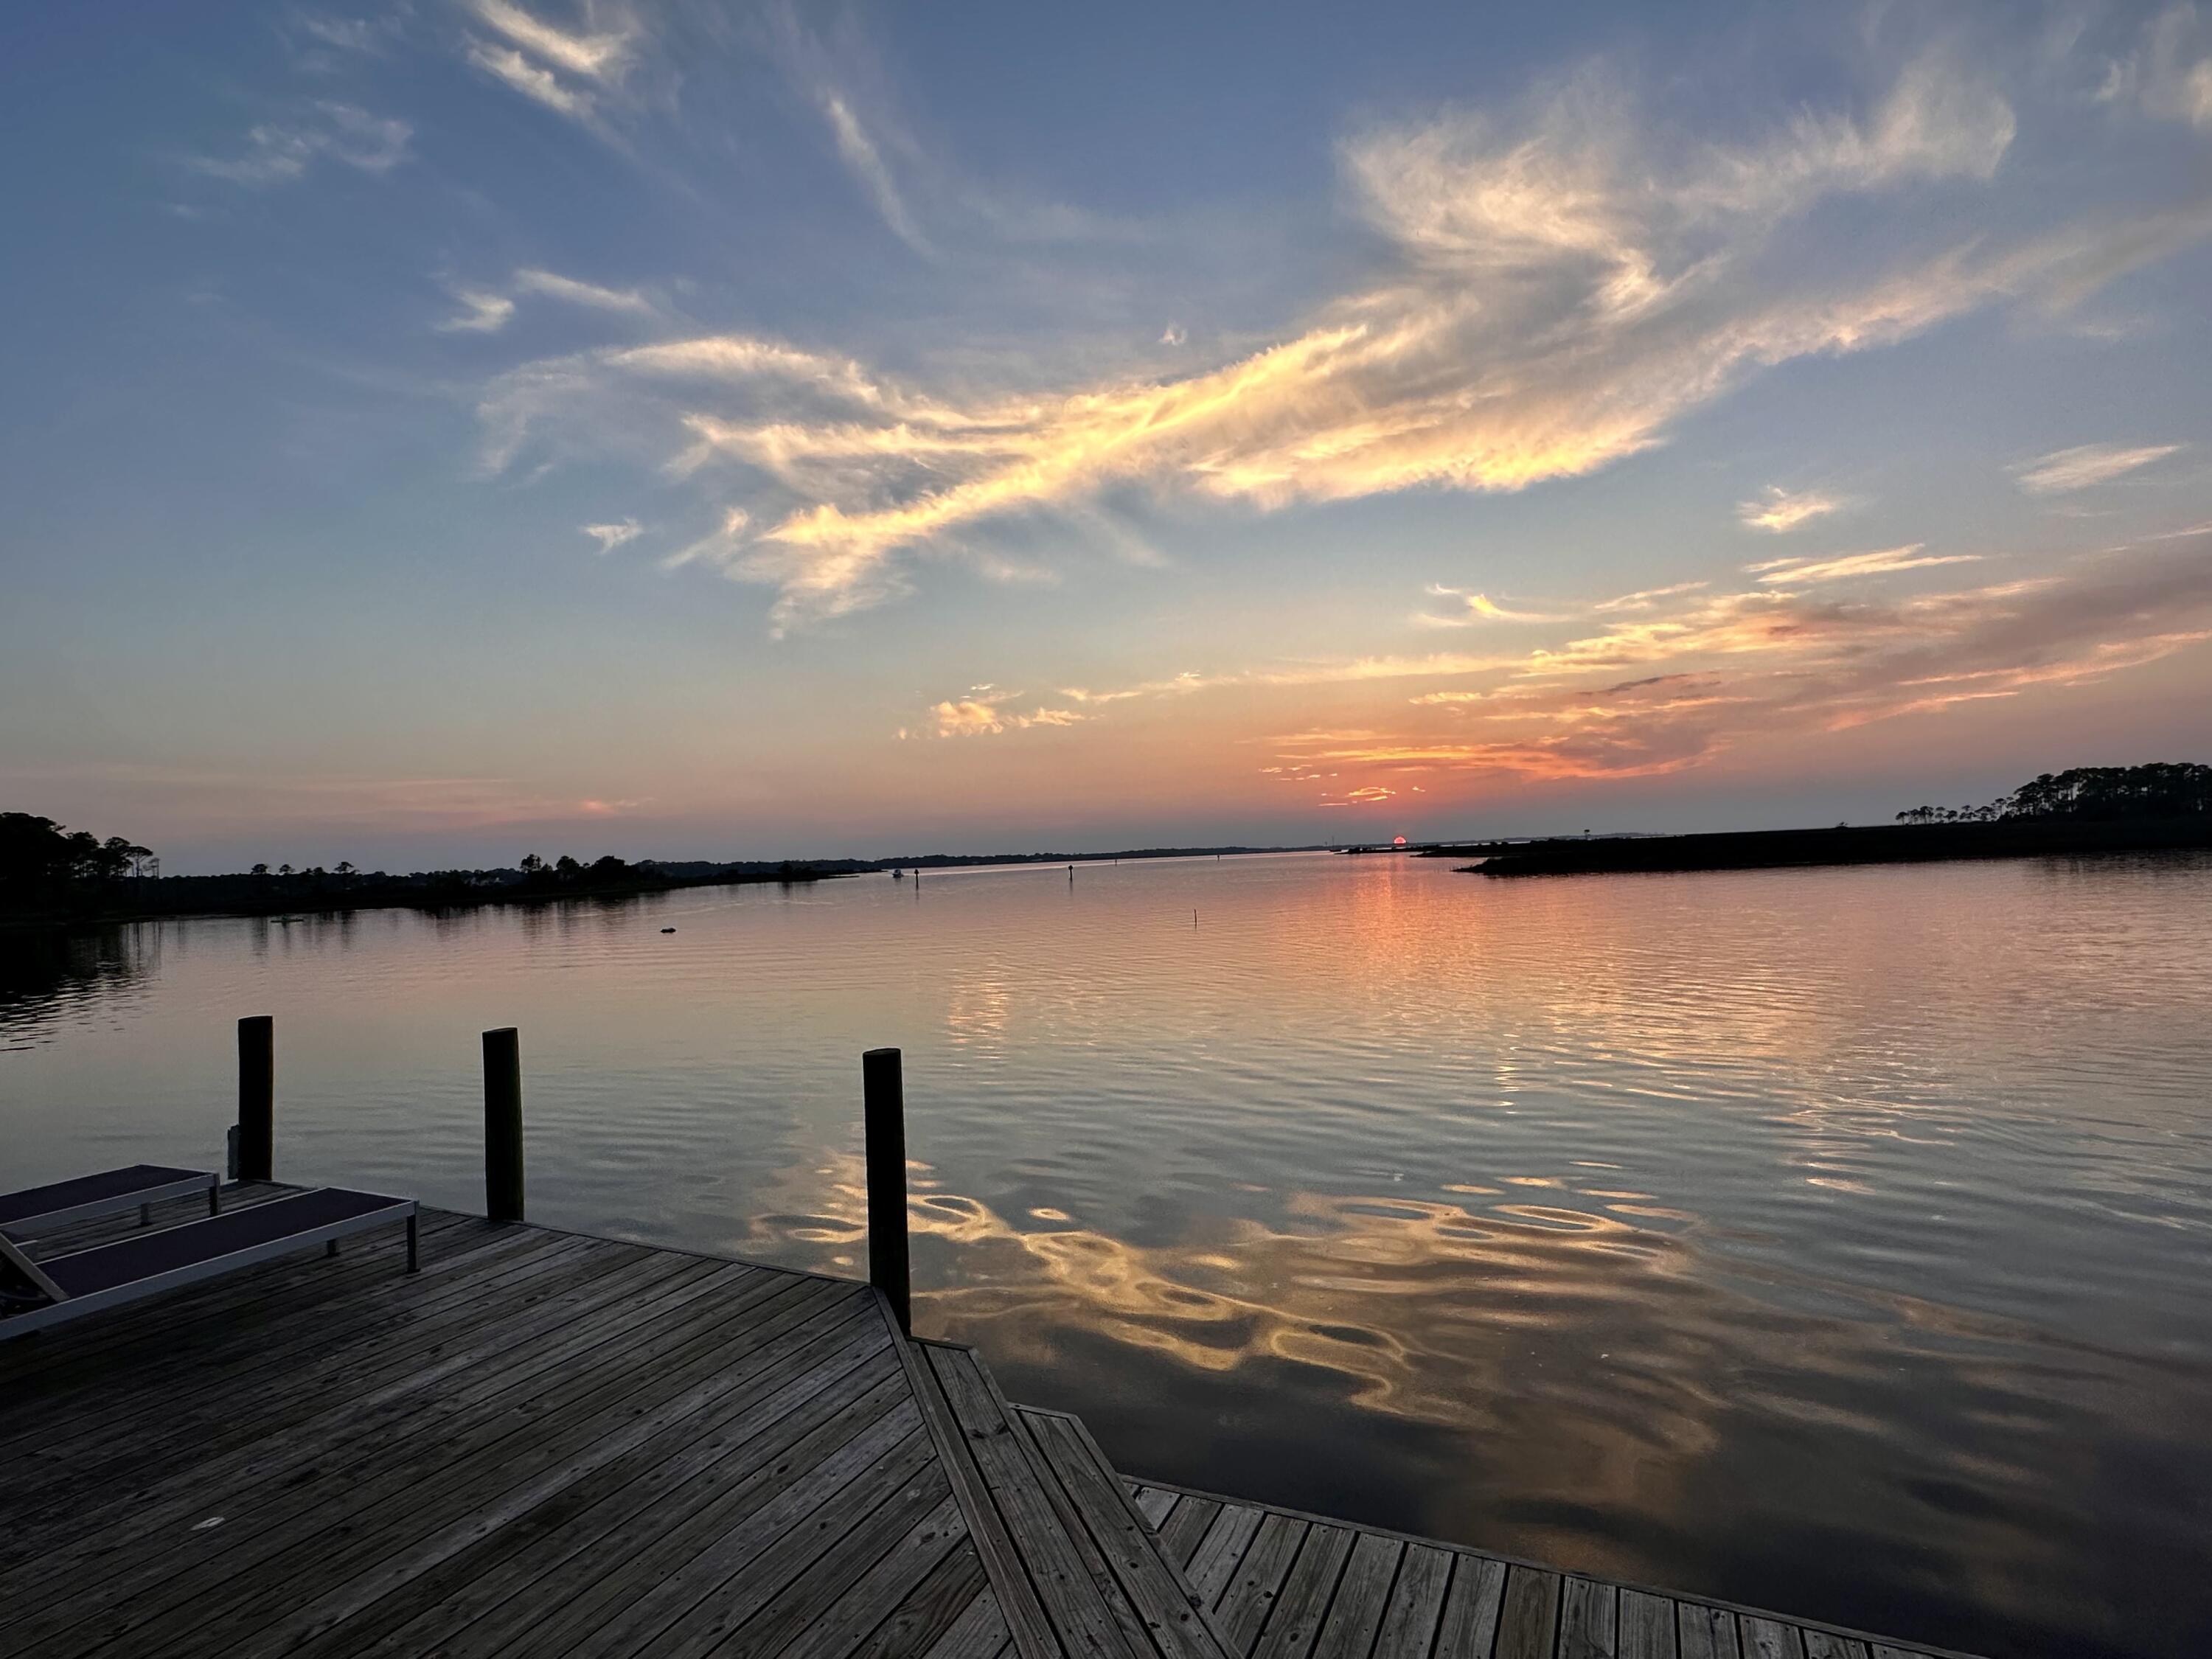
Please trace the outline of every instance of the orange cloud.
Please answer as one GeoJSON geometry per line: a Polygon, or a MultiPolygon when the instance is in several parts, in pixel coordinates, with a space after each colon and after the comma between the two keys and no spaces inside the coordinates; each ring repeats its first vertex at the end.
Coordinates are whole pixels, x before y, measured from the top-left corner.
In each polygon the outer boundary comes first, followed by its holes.
{"type": "MultiPolygon", "coordinates": [[[[1092,695],[1105,719],[1150,700],[1235,687],[1263,693],[1357,695],[1361,685],[1427,678],[1431,684],[1334,723],[1268,739],[1267,779],[1316,788],[1316,805],[1346,806],[1379,800],[1425,778],[1486,775],[1546,781],[1651,776],[1699,765],[1745,742],[1837,731],[2047,688],[2085,684],[2160,659],[2212,637],[2212,532],[2040,574],[1934,593],[1839,599],[1776,586],[1715,595],[1695,585],[1637,596],[1641,611],[1608,613],[1595,630],[1517,654],[1438,659],[1375,658],[1193,675],[1092,695]],[[1474,687],[1433,684],[1460,676],[1491,681],[1474,687]]],[[[1847,573],[1874,578],[1960,558],[1927,556],[1917,546],[1824,561],[1792,561],[1790,576],[1822,583],[1847,573]]]]}
{"type": "MultiPolygon", "coordinates": [[[[1081,723],[1091,717],[1075,710],[1039,706],[1029,714],[1018,713],[1001,706],[1019,694],[976,695],[939,702],[929,709],[939,737],[968,737],[990,735],[1039,726],[1062,727],[1081,723]]],[[[990,693],[990,686],[975,688],[976,693],[990,693]]]]}
{"type": "Polygon", "coordinates": [[[1936,566],[1978,562],[1981,556],[1971,554],[1935,556],[1924,553],[1922,543],[1855,555],[1768,560],[1745,566],[1746,571],[1758,574],[1761,584],[1832,581],[1936,566]]]}
{"type": "Polygon", "coordinates": [[[1747,527],[1778,533],[1787,532],[1812,520],[1837,512],[1844,505],[1840,500],[1816,491],[1790,492],[1778,486],[1770,486],[1759,499],[1741,502],[1738,508],[1739,520],[1747,527]]]}
{"type": "MultiPolygon", "coordinates": [[[[1874,276],[1850,279],[1772,256],[1776,227],[1835,194],[1905,189],[1927,179],[1989,180],[2014,134],[2010,106],[1986,84],[1930,58],[1907,66],[1868,118],[1806,113],[1749,145],[1669,146],[1599,112],[1623,106],[1575,88],[1528,107],[1513,127],[1462,114],[1364,133],[1341,151],[1352,199],[1388,250],[1376,274],[1262,348],[1176,379],[1110,374],[1074,386],[1030,386],[1018,363],[1001,376],[1016,389],[902,386],[845,356],[743,335],[710,334],[533,364],[502,378],[483,403],[490,466],[506,465],[541,423],[588,416],[632,442],[641,423],[681,434],[670,468],[744,493],[750,524],[690,550],[735,577],[776,586],[778,625],[849,611],[902,591],[901,551],[921,548],[974,556],[987,526],[1043,512],[1076,520],[1111,486],[1267,510],[1435,486],[1496,493],[1584,475],[1662,441],[1674,422],[1778,364],[1896,343],[1966,312],[2019,295],[2075,299],[2128,267],[2203,237],[2209,212],[2201,204],[2148,215],[2134,225],[2071,228],[2007,246],[1985,238],[1934,255],[1897,248],[1874,276]]],[[[1772,491],[1746,521],[1785,529],[1838,505],[1825,496],[1772,491]]],[[[1518,618],[1476,595],[1462,620],[1518,618]]]]}

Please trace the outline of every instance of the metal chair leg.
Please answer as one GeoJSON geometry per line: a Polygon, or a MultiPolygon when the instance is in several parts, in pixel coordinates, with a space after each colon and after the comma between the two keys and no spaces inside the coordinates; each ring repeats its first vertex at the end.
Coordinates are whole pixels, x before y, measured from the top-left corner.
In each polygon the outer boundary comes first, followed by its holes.
{"type": "Polygon", "coordinates": [[[418,1271],[417,1237],[417,1217],[410,1213],[406,1219],[407,1273],[413,1273],[418,1271]]]}

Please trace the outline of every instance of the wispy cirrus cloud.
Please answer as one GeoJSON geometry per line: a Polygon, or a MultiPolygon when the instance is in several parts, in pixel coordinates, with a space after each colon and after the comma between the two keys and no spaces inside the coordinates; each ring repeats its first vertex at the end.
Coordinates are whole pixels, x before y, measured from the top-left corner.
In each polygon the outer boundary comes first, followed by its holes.
{"type": "Polygon", "coordinates": [[[311,73],[336,73],[350,60],[385,57],[398,41],[404,31],[404,16],[395,10],[375,16],[352,17],[302,9],[288,12],[278,26],[295,65],[311,73]]]}
{"type": "Polygon", "coordinates": [[[635,519],[625,519],[617,522],[580,526],[580,533],[594,539],[601,554],[607,553],[637,538],[644,532],[635,519]]]}
{"type": "Polygon", "coordinates": [[[471,0],[470,9],[477,18],[514,44],[566,72],[591,80],[605,81],[618,76],[634,45],[634,32],[631,28],[594,33],[562,31],[508,0],[471,0]]]}
{"type": "Polygon", "coordinates": [[[1923,543],[1857,554],[1768,560],[1743,567],[1765,585],[1816,583],[1893,574],[1917,568],[1978,562],[1982,556],[1974,554],[1937,555],[1926,552],[1923,543]]]}
{"type": "Polygon", "coordinates": [[[821,107],[832,132],[839,155],[868,195],[886,225],[911,248],[927,257],[935,258],[935,250],[916,224],[882,154],[844,93],[825,90],[821,98],[821,107]]]}
{"type": "Polygon", "coordinates": [[[2054,494],[2079,490],[2107,483],[2178,453],[2184,447],[2176,443],[2130,447],[2111,444],[2088,444],[2055,451],[2012,468],[2019,487],[2033,494],[2054,494]]]}
{"type": "MultiPolygon", "coordinates": [[[[1372,279],[1323,307],[1285,339],[1181,378],[1107,377],[1074,386],[1002,389],[894,379],[842,354],[745,334],[711,334],[527,365],[485,397],[489,464],[497,467],[546,428],[624,412],[625,442],[638,442],[642,414],[671,445],[666,463],[752,510],[750,540],[715,562],[733,577],[775,585],[779,629],[878,602],[908,586],[902,553],[970,554],[997,529],[1047,514],[1073,522],[1104,492],[1136,486],[1164,501],[1266,510],[1424,488],[1505,493],[1588,473],[1662,442],[1679,419],[1780,364],[1892,344],[1980,307],[2016,297],[2063,304],[2129,267],[2212,232],[2212,195],[2128,222],[2073,225],[2012,240],[1984,234],[1946,244],[1901,231],[1834,268],[1790,258],[1778,231],[1838,194],[1985,187],[1996,176],[2016,130],[2009,102],[1972,71],[1934,54],[1908,64],[1869,112],[1804,114],[1750,144],[1680,144],[1630,120],[1621,89],[1589,79],[1557,87],[1510,121],[1463,113],[1364,132],[1342,146],[1346,186],[1384,251],[1372,279]]],[[[1836,506],[1806,491],[1758,504],[1778,530],[1836,506]]]]}
{"type": "Polygon", "coordinates": [[[465,37],[468,61],[518,93],[568,118],[589,123],[597,116],[603,91],[620,83],[641,33],[634,22],[612,32],[581,33],[561,29],[509,0],[469,0],[467,9],[476,21],[498,38],[465,37]]]}
{"type": "Polygon", "coordinates": [[[537,296],[591,309],[647,319],[659,314],[655,302],[640,289],[610,288],[543,269],[526,267],[514,270],[504,291],[491,288],[449,284],[449,291],[464,309],[433,325],[441,332],[497,332],[515,315],[518,296],[537,296]]]}
{"type": "MultiPolygon", "coordinates": [[[[1313,804],[1353,803],[1356,789],[1486,777],[1556,780],[1656,775],[1706,763],[1733,749],[2090,683],[2212,641],[2212,532],[2202,528],[2094,562],[2074,561],[2051,573],[1928,593],[1829,595],[1802,585],[1652,596],[1645,611],[1605,615],[1593,629],[1528,650],[1485,658],[1359,659],[1189,674],[1084,696],[1109,720],[1123,702],[1196,695],[1223,688],[1289,689],[1430,682],[1389,703],[1366,706],[1360,725],[1302,732],[1273,743],[1269,778],[1327,789],[1313,804]]],[[[1890,568],[1911,568],[1914,549],[1903,549],[1890,568]]]]}
{"type": "Polygon", "coordinates": [[[1704,589],[1711,584],[1704,580],[1692,580],[1652,589],[1638,591],[1596,603],[1590,608],[1596,613],[1650,610],[1660,601],[1704,589]]]}
{"type": "Polygon", "coordinates": [[[663,561],[664,568],[674,568],[695,562],[721,564],[741,556],[751,516],[742,507],[726,507],[718,528],[670,555],[663,561]]]}
{"type": "Polygon", "coordinates": [[[1434,611],[1419,611],[1413,619],[1419,626],[1443,628],[1466,627],[1488,622],[1512,623],[1535,623],[1565,620],[1560,616],[1500,605],[1486,594],[1431,583],[1427,592],[1432,597],[1457,602],[1442,615],[1434,611]]]}
{"type": "Polygon", "coordinates": [[[483,289],[459,288],[453,290],[453,298],[463,307],[461,311],[433,325],[439,332],[497,332],[511,319],[516,307],[514,301],[503,295],[483,289]]]}
{"type": "Polygon", "coordinates": [[[259,124],[249,130],[243,152],[228,157],[193,156],[188,164],[200,173],[245,185],[266,185],[297,181],[319,161],[329,160],[370,174],[385,174],[408,158],[412,130],[406,121],[379,116],[349,104],[322,100],[295,122],[259,124]]]}
{"type": "Polygon", "coordinates": [[[1738,504],[1738,520],[1747,527],[1777,533],[1785,533],[1809,521],[1839,511],[1844,504],[1840,499],[1816,490],[1790,491],[1778,486],[1770,486],[1758,497],[1738,504]]]}
{"type": "Polygon", "coordinates": [[[656,310],[653,301],[636,289],[617,289],[567,276],[544,269],[523,268],[514,273],[512,284],[517,292],[538,295],[588,307],[635,315],[651,315],[656,310]]]}
{"type": "Polygon", "coordinates": [[[2100,102],[2136,108],[2152,117],[2183,122],[2201,131],[2212,131],[2212,29],[2192,3],[2168,4],[2145,25],[2137,45],[2124,55],[2106,60],[2106,75],[2095,95],[2100,102]]]}
{"type": "Polygon", "coordinates": [[[561,114],[576,119],[587,119],[595,111],[595,100],[588,93],[567,86],[550,70],[532,62],[517,49],[473,40],[468,46],[469,61],[517,93],[561,114]]]}
{"type": "Polygon", "coordinates": [[[1413,722],[1393,729],[1303,737],[1277,745],[1282,762],[1365,782],[1492,775],[1551,780],[1652,775],[1704,764],[1731,749],[1798,733],[1809,735],[2099,680],[2212,641],[2212,534],[2186,550],[2136,556],[2126,564],[1902,599],[1825,599],[1777,590],[1711,596],[1660,621],[1627,623],[1531,654],[1491,692],[1425,694],[1413,700],[1413,722]]]}

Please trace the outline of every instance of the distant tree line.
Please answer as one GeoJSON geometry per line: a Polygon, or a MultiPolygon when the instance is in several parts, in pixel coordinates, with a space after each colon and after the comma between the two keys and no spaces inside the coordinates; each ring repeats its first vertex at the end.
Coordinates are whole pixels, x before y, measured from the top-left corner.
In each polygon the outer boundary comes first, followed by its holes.
{"type": "Polygon", "coordinates": [[[64,906],[107,893],[126,879],[144,875],[155,857],[151,850],[114,836],[102,841],[86,830],[71,831],[48,817],[13,811],[0,813],[0,907],[21,909],[52,905],[64,906]]]}
{"type": "Polygon", "coordinates": [[[1980,806],[1942,807],[1925,805],[1898,813],[1897,820],[1907,823],[1984,823],[2036,819],[2177,818],[2212,815],[2212,766],[2182,763],[2156,763],[2129,767],[2092,767],[2042,775],[2001,799],[1980,806]]]}
{"type": "Polygon", "coordinates": [[[258,863],[237,874],[162,877],[152,851],[115,836],[105,841],[28,813],[0,813],[0,924],[35,928],[126,917],[214,914],[279,915],[291,911],[341,911],[392,905],[436,908],[515,901],[613,899],[682,887],[745,882],[797,883],[855,873],[870,866],[858,860],[693,862],[631,861],[611,854],[586,862],[565,854],[550,861],[533,853],[515,866],[485,869],[441,869],[401,874],[362,870],[345,860],[331,866],[258,863]]]}

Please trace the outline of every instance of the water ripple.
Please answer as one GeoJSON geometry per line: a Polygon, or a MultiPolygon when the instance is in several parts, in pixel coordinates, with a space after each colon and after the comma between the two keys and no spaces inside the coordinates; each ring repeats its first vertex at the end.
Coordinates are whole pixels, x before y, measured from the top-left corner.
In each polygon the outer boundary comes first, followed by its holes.
{"type": "Polygon", "coordinates": [[[2212,860],[2183,857],[1503,884],[1411,860],[1283,858],[992,872],[511,910],[155,924],[0,957],[0,1133],[25,1181],[114,1159],[215,1158],[233,1097],[230,1021],[245,1012],[277,1016],[280,1174],[389,1186],[463,1206],[479,1200],[478,1030],[523,1028],[533,1213],[556,1223],[849,1273],[865,1267],[856,1054],[886,1042],[907,1050],[917,1317],[924,1329],[980,1343],[1015,1395],[1080,1410],[1126,1468],[1977,1650],[2193,1652],[2211,1638],[2212,1310],[2201,1290],[2212,1216],[2212,860]]]}

